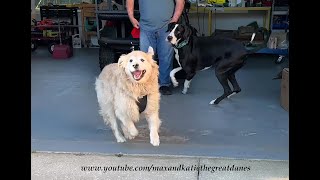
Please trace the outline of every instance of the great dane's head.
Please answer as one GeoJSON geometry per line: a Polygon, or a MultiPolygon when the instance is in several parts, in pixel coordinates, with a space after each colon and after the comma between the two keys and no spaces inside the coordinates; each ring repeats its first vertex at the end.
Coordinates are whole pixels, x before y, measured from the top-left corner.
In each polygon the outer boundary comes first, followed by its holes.
{"type": "Polygon", "coordinates": [[[180,42],[184,40],[189,38],[190,36],[195,35],[196,35],[196,29],[189,25],[180,24],[176,23],[173,22],[173,23],[168,24],[168,27],[167,32],[170,32],[166,39],[168,41],[173,45],[175,45],[175,46],[180,42]]]}

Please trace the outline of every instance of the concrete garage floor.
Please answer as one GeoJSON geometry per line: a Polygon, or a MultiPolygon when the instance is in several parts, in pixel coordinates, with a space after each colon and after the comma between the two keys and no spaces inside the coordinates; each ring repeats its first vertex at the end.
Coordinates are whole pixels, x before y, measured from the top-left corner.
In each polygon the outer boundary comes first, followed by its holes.
{"type": "Polygon", "coordinates": [[[242,92],[227,100],[222,101],[218,106],[208,105],[211,100],[221,95],[223,90],[211,70],[201,72],[195,76],[187,95],[180,94],[182,87],[175,88],[172,96],[162,96],[160,116],[163,121],[160,136],[161,143],[159,147],[153,147],[149,142],[148,131],[146,121],[142,121],[137,125],[140,135],[134,140],[121,144],[116,143],[111,130],[103,124],[102,118],[98,115],[98,107],[94,85],[95,77],[99,74],[98,61],[98,49],[76,49],[73,57],[68,60],[54,60],[47,50],[41,48],[32,53],[31,67],[32,87],[31,93],[32,103],[31,109],[32,117],[32,151],[84,152],[98,153],[149,154],[176,155],[260,159],[288,160],[289,142],[289,115],[280,105],[280,80],[271,80],[283,67],[288,67],[288,62],[278,65],[273,62],[276,57],[264,56],[257,56],[249,58],[245,67],[238,72],[237,76],[242,92]]]}

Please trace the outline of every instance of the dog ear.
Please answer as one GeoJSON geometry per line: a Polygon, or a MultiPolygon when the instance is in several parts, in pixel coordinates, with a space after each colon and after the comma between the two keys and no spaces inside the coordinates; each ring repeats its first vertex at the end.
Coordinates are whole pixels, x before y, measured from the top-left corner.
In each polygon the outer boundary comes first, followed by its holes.
{"type": "Polygon", "coordinates": [[[150,46],[149,45],[147,56],[148,61],[149,61],[152,66],[153,67],[157,67],[158,65],[157,66],[157,61],[156,61],[153,59],[154,55],[154,51],[152,47],[150,46]]]}
{"type": "Polygon", "coordinates": [[[182,39],[186,39],[191,36],[193,32],[192,31],[192,30],[189,26],[183,25],[184,29],[184,33],[182,37],[184,38],[182,39]]]}
{"type": "Polygon", "coordinates": [[[167,32],[171,31],[174,27],[176,23],[177,24],[176,22],[172,22],[168,24],[168,27],[166,31],[167,32]]]}
{"type": "Polygon", "coordinates": [[[148,54],[152,56],[154,55],[154,51],[152,47],[150,45],[148,49],[148,54]]]}
{"type": "Polygon", "coordinates": [[[126,54],[122,54],[119,59],[118,62],[118,67],[125,68],[127,64],[127,55],[126,54]]]}

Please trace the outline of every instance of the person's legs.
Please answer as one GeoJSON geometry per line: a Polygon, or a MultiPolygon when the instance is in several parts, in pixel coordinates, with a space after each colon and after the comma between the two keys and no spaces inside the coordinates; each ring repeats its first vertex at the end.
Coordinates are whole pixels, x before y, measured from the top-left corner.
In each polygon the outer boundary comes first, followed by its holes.
{"type": "Polygon", "coordinates": [[[172,60],[173,60],[174,50],[171,44],[167,41],[166,42],[166,38],[170,32],[166,32],[166,26],[165,26],[157,32],[157,51],[159,62],[159,79],[160,89],[162,92],[162,94],[167,95],[171,94],[171,91],[169,87],[171,84],[170,73],[172,69],[173,65],[172,60]]]}
{"type": "Polygon", "coordinates": [[[151,46],[153,49],[155,53],[157,50],[156,41],[156,37],[154,32],[152,32],[146,31],[141,29],[140,32],[140,50],[147,53],[148,51],[149,46],[151,46]]]}

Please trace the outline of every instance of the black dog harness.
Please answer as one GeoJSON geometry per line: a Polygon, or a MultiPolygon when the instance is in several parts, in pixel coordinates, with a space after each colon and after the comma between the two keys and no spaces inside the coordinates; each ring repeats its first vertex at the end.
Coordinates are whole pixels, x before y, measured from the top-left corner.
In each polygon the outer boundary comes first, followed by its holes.
{"type": "Polygon", "coordinates": [[[143,97],[138,99],[137,104],[139,108],[139,113],[142,113],[145,109],[147,105],[147,95],[143,96],[143,97]]]}

